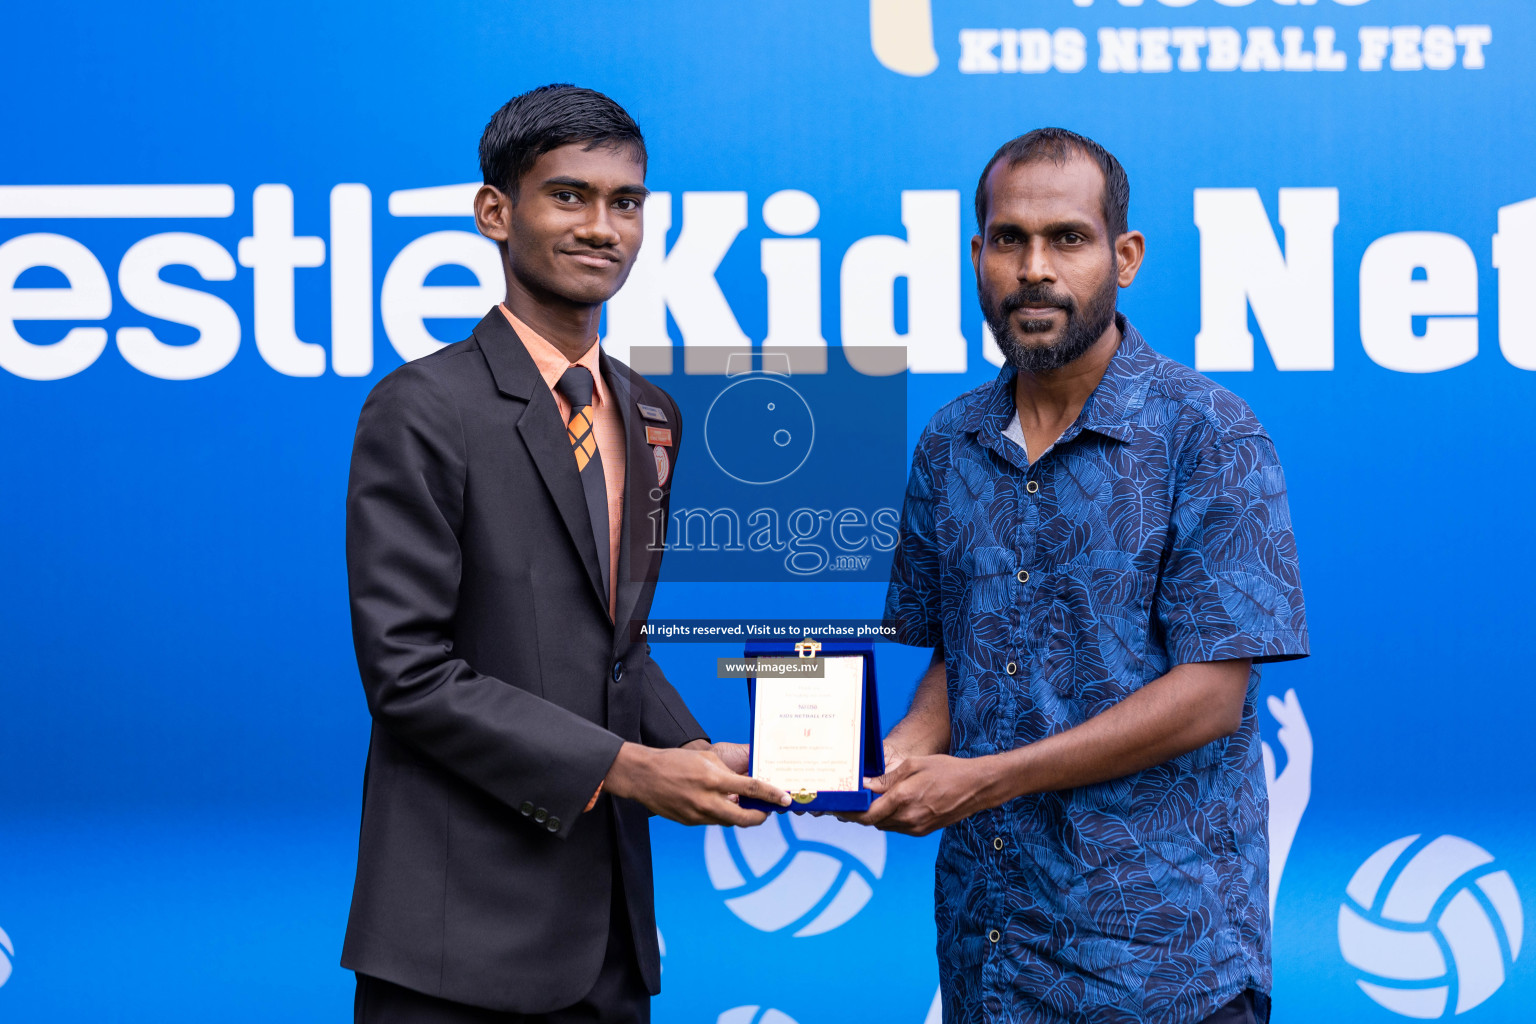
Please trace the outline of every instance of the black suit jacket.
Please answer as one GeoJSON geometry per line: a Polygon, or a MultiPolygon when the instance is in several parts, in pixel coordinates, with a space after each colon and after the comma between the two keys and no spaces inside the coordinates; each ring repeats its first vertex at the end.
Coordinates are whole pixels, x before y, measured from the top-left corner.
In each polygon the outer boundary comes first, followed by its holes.
{"type": "Polygon", "coordinates": [[[354,641],[373,724],[365,780],[358,866],[342,966],[435,996],[504,1011],[538,1013],[569,1005],[587,994],[602,964],[609,927],[611,888],[616,856],[642,973],[652,993],[660,990],[647,809],[604,793],[592,812],[582,813],[625,739],[664,748],[706,736],[627,624],[647,617],[661,555],[645,542],[652,522],[667,522],[671,475],[662,487],[637,402],[666,410],[674,442],[681,440],[681,420],[671,397],[604,353],[600,368],[625,421],[628,479],[615,625],[600,585],[596,543],[572,451],[554,398],[504,315],[494,308],[468,339],[394,370],[373,389],[359,416],[347,501],[347,555],[354,641]]]}

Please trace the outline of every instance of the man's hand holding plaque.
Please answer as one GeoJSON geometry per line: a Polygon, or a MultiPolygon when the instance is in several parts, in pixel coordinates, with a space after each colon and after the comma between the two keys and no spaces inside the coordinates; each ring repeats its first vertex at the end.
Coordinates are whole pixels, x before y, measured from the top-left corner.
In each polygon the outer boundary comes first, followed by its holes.
{"type": "Polygon", "coordinates": [[[687,825],[712,824],[751,826],[765,820],[763,814],[739,805],[743,802],[755,802],[761,811],[789,803],[782,790],[736,773],[704,740],[681,749],[655,749],[636,743],[624,743],[602,785],[612,795],[636,800],[656,814],[687,825]]]}

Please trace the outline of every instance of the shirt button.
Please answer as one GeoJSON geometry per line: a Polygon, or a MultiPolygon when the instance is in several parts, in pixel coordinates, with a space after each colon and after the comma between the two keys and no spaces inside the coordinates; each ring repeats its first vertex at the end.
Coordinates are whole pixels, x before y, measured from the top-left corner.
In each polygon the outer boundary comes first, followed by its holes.
{"type": "Polygon", "coordinates": [[[1022,569],[1018,571],[1016,578],[1017,578],[1018,582],[1023,583],[1028,582],[1030,575],[1028,571],[1022,569]]]}
{"type": "Polygon", "coordinates": [[[617,683],[621,682],[624,673],[624,669],[622,661],[616,661],[613,667],[612,674],[613,681],[617,683]]]}
{"type": "Polygon", "coordinates": [[[541,823],[545,822],[549,815],[548,811],[543,808],[538,808],[533,816],[535,821],[541,823]]]}
{"type": "Polygon", "coordinates": [[[1000,940],[1000,932],[995,928],[988,931],[988,937],[989,941],[995,944],[1000,940]]]}
{"type": "Polygon", "coordinates": [[[998,851],[1002,851],[1005,845],[1004,840],[1000,837],[998,837],[993,840],[994,849],[998,851]]]}
{"type": "Polygon", "coordinates": [[[550,817],[547,822],[546,825],[547,830],[552,833],[558,831],[560,827],[560,819],[557,817],[550,817]]]}
{"type": "Polygon", "coordinates": [[[1011,661],[1007,663],[1006,669],[1008,676],[1013,676],[1017,674],[1018,667],[1016,662],[1011,661]]]}
{"type": "Polygon", "coordinates": [[[1036,494],[1039,490],[1039,486],[1038,482],[1034,480],[1029,480],[1026,485],[1026,491],[1031,494],[1036,494]]]}

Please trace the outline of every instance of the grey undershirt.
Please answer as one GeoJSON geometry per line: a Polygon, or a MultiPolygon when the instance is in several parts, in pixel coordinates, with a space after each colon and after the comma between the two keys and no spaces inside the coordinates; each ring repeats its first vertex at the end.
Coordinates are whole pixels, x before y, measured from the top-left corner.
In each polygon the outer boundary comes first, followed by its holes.
{"type": "Polygon", "coordinates": [[[1027,463],[1028,459],[1028,450],[1017,409],[1003,432],[1003,436],[1014,442],[1024,451],[1027,463]]]}

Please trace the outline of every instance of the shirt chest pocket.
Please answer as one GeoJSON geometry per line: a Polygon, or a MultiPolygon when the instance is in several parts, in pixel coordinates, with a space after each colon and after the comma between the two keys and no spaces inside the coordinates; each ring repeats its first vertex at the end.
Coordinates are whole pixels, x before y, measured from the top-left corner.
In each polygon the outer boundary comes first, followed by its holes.
{"type": "Polygon", "coordinates": [[[1050,597],[1043,608],[1038,639],[1047,662],[1069,670],[1047,673],[1062,695],[1085,699],[1091,704],[1116,702],[1167,669],[1150,640],[1156,627],[1153,616],[1157,583],[1157,574],[1122,565],[1106,564],[1117,560],[1104,557],[1060,566],[1051,571],[1050,597]]]}
{"type": "Polygon", "coordinates": [[[1165,477],[1153,473],[1152,479],[1143,479],[1147,471],[1134,454],[1117,445],[1109,452],[1076,448],[1062,455],[1058,463],[1048,467],[1038,493],[1038,523],[1033,532],[1033,548],[1040,561],[1074,563],[1101,557],[1141,571],[1155,571],[1166,548],[1171,517],[1171,501],[1165,477]]]}

